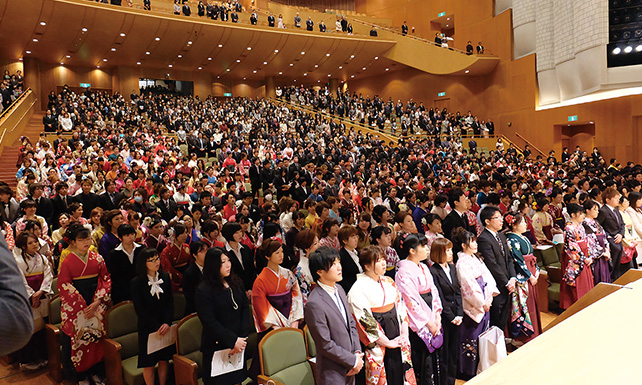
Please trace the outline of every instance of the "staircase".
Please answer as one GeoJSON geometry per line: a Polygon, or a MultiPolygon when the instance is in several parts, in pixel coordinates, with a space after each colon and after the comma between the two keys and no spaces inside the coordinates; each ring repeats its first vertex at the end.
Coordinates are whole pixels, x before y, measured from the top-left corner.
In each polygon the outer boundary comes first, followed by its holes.
{"type": "MultiPolygon", "coordinates": [[[[6,182],[11,188],[15,190],[17,183],[15,175],[18,169],[16,167],[16,163],[18,159],[18,150],[20,146],[20,142],[18,138],[14,143],[9,143],[0,150],[0,181],[6,182]]],[[[29,122],[25,131],[17,137],[28,136],[34,146],[34,148],[39,138],[39,134],[43,131],[43,127],[42,120],[45,114],[44,112],[35,112],[29,121],[29,122]]]]}

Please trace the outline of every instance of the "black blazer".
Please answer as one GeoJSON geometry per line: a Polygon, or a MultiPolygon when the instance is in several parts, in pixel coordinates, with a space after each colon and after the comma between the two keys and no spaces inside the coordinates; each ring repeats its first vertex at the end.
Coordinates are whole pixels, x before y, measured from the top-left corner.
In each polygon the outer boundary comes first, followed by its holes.
{"type": "Polygon", "coordinates": [[[161,218],[167,222],[171,221],[174,217],[176,215],[176,211],[178,207],[177,204],[171,196],[168,201],[168,205],[167,206],[163,200],[157,201],[156,206],[161,210],[161,218]]]}
{"type": "Polygon", "coordinates": [[[349,292],[352,286],[356,281],[356,275],[359,274],[359,268],[349,254],[345,248],[341,248],[339,252],[340,259],[342,268],[343,279],[339,283],[344,289],[347,294],[349,292]]]}
{"type": "Polygon", "coordinates": [[[250,290],[253,286],[255,280],[257,276],[256,270],[254,262],[254,257],[252,251],[247,246],[241,245],[241,253],[243,264],[239,261],[236,255],[233,251],[226,251],[229,257],[232,265],[232,272],[237,275],[241,279],[246,290],[250,290]]]}
{"type": "Polygon", "coordinates": [[[52,224],[54,217],[54,207],[53,203],[51,199],[44,197],[40,197],[38,205],[36,215],[42,216],[46,220],[48,224],[52,224]]]}
{"type": "Polygon", "coordinates": [[[53,222],[52,222],[54,230],[55,229],[59,228],[58,218],[61,213],[67,213],[68,209],[68,205],[72,202],[73,198],[70,196],[66,196],[66,202],[64,202],[60,196],[56,194],[51,200],[54,207],[53,222]]]}
{"type": "MultiPolygon", "coordinates": [[[[83,204],[83,216],[86,220],[90,218],[91,211],[99,205],[99,196],[94,193],[85,194],[81,192],[81,193],[73,197],[73,201],[83,204]]],[[[67,202],[70,203],[72,202],[67,202]]]]}
{"type": "Polygon", "coordinates": [[[452,233],[455,228],[460,227],[470,231],[470,226],[467,225],[459,214],[453,209],[444,219],[442,223],[442,227],[443,233],[445,237],[453,242],[453,253],[456,262],[458,252],[462,251],[461,245],[457,242],[454,242],[452,238],[452,233]]]}
{"type": "Polygon", "coordinates": [[[484,258],[484,262],[496,281],[499,291],[505,295],[508,291],[506,285],[511,278],[516,276],[513,260],[508,248],[505,235],[502,233],[498,233],[500,240],[505,251],[503,256],[501,252],[500,245],[490,231],[485,228],[479,236],[477,240],[478,246],[478,250],[484,258]]]}
{"type": "Polygon", "coordinates": [[[186,301],[185,316],[193,313],[196,311],[195,304],[195,297],[197,288],[201,281],[203,275],[201,271],[198,267],[196,263],[192,259],[192,262],[183,274],[183,279],[181,285],[186,301]]]}
{"type": "Polygon", "coordinates": [[[443,308],[442,315],[444,322],[451,322],[456,316],[463,316],[462,298],[461,295],[457,272],[454,264],[449,264],[452,283],[448,278],[443,268],[436,263],[429,267],[435,283],[438,289],[443,308]]]}
{"type": "Polygon", "coordinates": [[[608,234],[609,238],[614,237],[618,234],[624,235],[625,226],[621,215],[618,208],[617,212],[617,216],[607,205],[604,205],[600,208],[597,220],[602,226],[607,234],[608,234]]]}
{"type": "Polygon", "coordinates": [[[150,288],[147,276],[142,277],[136,276],[131,282],[131,289],[132,299],[138,319],[138,332],[148,334],[157,331],[163,323],[172,326],[173,316],[173,295],[172,291],[171,280],[168,273],[160,272],[158,277],[163,280],[161,287],[163,291],[160,295],[160,300],[150,294],[150,288]]]}
{"type": "Polygon", "coordinates": [[[119,207],[120,202],[124,197],[122,193],[116,192],[114,194],[114,202],[111,200],[107,192],[103,193],[103,194],[99,195],[99,203],[100,207],[107,211],[120,208],[119,207]]]}
{"type": "MultiPolygon", "coordinates": [[[[135,270],[135,264],[130,262],[128,257],[124,251],[113,249],[105,259],[105,263],[111,277],[112,287],[111,292],[113,305],[118,303],[132,299],[130,291],[130,283],[136,275],[135,270]]],[[[137,247],[134,251],[134,261],[139,253],[143,250],[143,247],[137,247]]]]}
{"type": "MultiPolygon", "coordinates": [[[[232,286],[232,294],[229,290],[217,290],[206,281],[202,281],[197,287],[195,301],[196,310],[203,327],[202,334],[201,350],[204,356],[204,362],[211,362],[211,357],[215,351],[233,348],[238,337],[248,337],[250,325],[250,318],[248,301],[244,287],[232,286]],[[234,295],[234,302],[231,300],[234,295]]],[[[204,376],[210,377],[206,373],[204,376]]]]}

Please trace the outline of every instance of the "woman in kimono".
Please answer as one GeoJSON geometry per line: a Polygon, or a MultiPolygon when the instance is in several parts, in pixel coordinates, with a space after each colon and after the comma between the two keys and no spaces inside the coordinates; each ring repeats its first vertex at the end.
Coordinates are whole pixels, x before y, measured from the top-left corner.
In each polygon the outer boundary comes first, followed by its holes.
{"type": "Polygon", "coordinates": [[[297,328],[301,319],[303,319],[303,301],[301,292],[294,273],[280,266],[283,260],[283,249],[281,243],[277,240],[269,238],[265,240],[257,251],[256,262],[257,268],[262,270],[254,282],[252,293],[252,305],[256,330],[263,335],[269,330],[284,327],[290,327],[297,328]]]}
{"type": "Polygon", "coordinates": [[[162,268],[165,272],[169,273],[172,283],[172,288],[174,292],[178,292],[181,286],[183,274],[187,268],[191,258],[191,254],[189,246],[185,243],[188,236],[187,229],[183,224],[175,223],[171,229],[172,234],[171,239],[172,240],[165,248],[160,255],[162,268]]]}
{"type": "Polygon", "coordinates": [[[532,223],[535,234],[534,234],[539,244],[552,244],[553,234],[559,232],[559,228],[548,211],[549,203],[546,198],[539,198],[534,205],[536,211],[532,218],[532,223]]]}
{"type": "Polygon", "coordinates": [[[40,244],[37,236],[28,232],[21,232],[16,239],[16,247],[14,251],[14,256],[19,269],[23,275],[26,290],[31,304],[34,321],[34,333],[26,346],[16,352],[12,353],[12,357],[23,367],[30,370],[42,368],[47,364],[45,347],[45,337],[44,326],[48,313],[49,296],[52,292],[51,287],[53,279],[52,269],[47,259],[39,253],[40,244]]]}
{"type": "Polygon", "coordinates": [[[359,262],[365,272],[358,275],[355,283],[348,294],[348,298],[362,344],[366,347],[365,356],[366,384],[371,385],[403,385],[406,378],[414,378],[414,372],[412,368],[410,344],[408,337],[408,321],[404,304],[392,278],[384,275],[386,271],[386,258],[382,249],[377,246],[367,246],[359,252],[359,262]]]}
{"type": "Polygon", "coordinates": [[[104,233],[99,243],[98,248],[100,254],[103,258],[107,258],[110,252],[116,248],[121,242],[118,236],[118,227],[125,222],[120,210],[115,209],[105,212],[102,217],[104,233]]]}
{"type": "Polygon", "coordinates": [[[541,323],[538,302],[537,282],[539,277],[539,271],[536,258],[533,254],[534,249],[529,240],[523,234],[528,231],[525,217],[520,214],[510,213],[505,216],[505,227],[509,229],[506,237],[508,247],[514,263],[517,281],[515,292],[511,296],[513,303],[511,310],[509,332],[513,338],[517,338],[520,342],[525,342],[541,334],[541,323]]]}
{"type": "Polygon", "coordinates": [[[70,356],[76,372],[76,381],[87,381],[90,376],[95,383],[103,383],[101,370],[95,366],[103,359],[103,348],[101,339],[104,334],[104,314],[110,301],[111,283],[110,277],[103,259],[98,253],[90,250],[93,242],[88,229],[76,222],[69,226],[66,236],[70,243],[68,256],[62,261],[57,284],[61,301],[61,324],[63,356],[70,356]]]}
{"type": "Polygon", "coordinates": [[[607,240],[607,236],[604,230],[597,220],[599,213],[599,205],[594,201],[589,199],[584,202],[583,207],[586,212],[586,217],[582,223],[585,230],[589,253],[593,261],[591,265],[594,279],[594,286],[601,282],[607,283],[611,283],[611,276],[609,263],[610,257],[610,246],[607,240]]]}
{"type": "Polygon", "coordinates": [[[469,379],[476,375],[479,361],[478,337],[489,328],[490,318],[489,312],[494,296],[499,294],[494,278],[482,260],[476,256],[477,250],[477,242],[474,234],[460,227],[453,230],[453,241],[461,245],[462,251],[458,253],[458,260],[456,266],[457,273],[459,280],[462,298],[462,303],[464,315],[460,330],[459,364],[458,371],[465,377],[469,379]]]}
{"type": "Polygon", "coordinates": [[[164,250],[168,243],[168,241],[163,235],[163,224],[161,218],[157,216],[151,216],[153,217],[148,217],[143,220],[143,224],[148,228],[147,234],[148,234],[144,241],[145,246],[155,248],[160,254],[164,250]]]}
{"type": "Polygon", "coordinates": [[[148,354],[148,338],[151,333],[157,333],[162,336],[171,331],[170,327],[173,317],[173,298],[171,288],[171,283],[169,275],[161,270],[160,258],[156,249],[152,248],[144,248],[135,256],[135,265],[136,275],[131,281],[130,286],[133,302],[138,319],[138,368],[143,368],[143,375],[146,385],[155,385],[155,367],[158,363],[158,379],[160,384],[166,383],[169,366],[168,362],[176,350],[173,344],[148,354]]]}
{"type": "Polygon", "coordinates": [[[315,232],[309,229],[304,229],[299,231],[294,239],[294,246],[298,249],[299,261],[294,272],[298,282],[302,295],[304,306],[307,301],[307,297],[310,293],[313,287],[314,281],[309,266],[309,261],[308,256],[319,247],[319,241],[315,232]]]}
{"type": "Polygon", "coordinates": [[[593,261],[590,255],[586,233],[582,224],[585,216],[583,207],[576,204],[569,204],[567,207],[567,213],[571,216],[571,221],[567,223],[564,232],[564,252],[561,261],[562,282],[560,284],[560,307],[566,309],[569,307],[594,287],[594,280],[592,271],[590,267],[593,261]]]}
{"type": "Polygon", "coordinates": [[[371,232],[370,238],[371,237],[373,245],[379,246],[384,252],[386,259],[387,266],[385,275],[389,276],[394,280],[396,273],[398,264],[400,260],[396,250],[392,246],[392,231],[389,227],[377,226],[371,232]]]}
{"type": "Polygon", "coordinates": [[[428,257],[427,238],[422,234],[404,234],[398,241],[401,253],[395,280],[398,289],[406,306],[410,329],[409,334],[409,340],[411,344],[411,357],[417,384],[424,385],[445,384],[446,378],[440,371],[441,364],[440,349],[443,339],[443,334],[441,324],[441,316],[442,306],[438,290],[435,285],[428,267],[423,261],[428,257]]]}

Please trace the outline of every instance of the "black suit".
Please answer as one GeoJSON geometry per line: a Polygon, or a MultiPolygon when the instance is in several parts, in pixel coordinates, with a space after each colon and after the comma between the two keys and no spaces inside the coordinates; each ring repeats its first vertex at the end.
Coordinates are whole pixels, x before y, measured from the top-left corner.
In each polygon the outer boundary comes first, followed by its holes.
{"type": "Polygon", "coordinates": [[[196,311],[195,302],[195,297],[197,288],[201,281],[203,275],[201,270],[196,263],[193,261],[183,274],[183,277],[181,285],[186,301],[185,316],[193,313],[196,311]]]}
{"type": "Polygon", "coordinates": [[[252,193],[256,196],[261,187],[261,166],[253,165],[252,165],[249,170],[249,177],[251,185],[252,193]]]}
{"type": "Polygon", "coordinates": [[[161,210],[161,218],[167,222],[171,221],[174,217],[176,215],[176,211],[178,207],[177,204],[171,196],[166,203],[164,200],[157,201],[156,206],[161,210]]]}
{"type": "MultiPolygon", "coordinates": [[[[452,233],[455,228],[461,227],[471,232],[471,226],[461,217],[458,212],[453,209],[445,218],[442,224],[442,228],[444,236],[453,242],[453,254],[456,262],[457,258],[457,253],[463,250],[458,242],[454,242],[452,238],[452,233]]],[[[465,213],[463,217],[466,217],[465,213]]]]}
{"type": "Polygon", "coordinates": [[[495,280],[500,294],[493,299],[492,305],[490,311],[490,324],[498,327],[502,330],[506,329],[510,307],[510,298],[508,290],[506,286],[511,278],[516,276],[513,261],[508,248],[505,235],[497,232],[502,246],[487,228],[478,236],[478,249],[484,259],[485,264],[495,280]]]}
{"type": "Polygon", "coordinates": [[[83,216],[86,220],[90,218],[91,211],[99,205],[99,196],[94,193],[85,194],[81,192],[81,193],[73,197],[74,202],[82,203],[83,207],[83,216]]]}
{"type": "Polygon", "coordinates": [[[0,218],[4,221],[11,225],[15,223],[20,216],[21,210],[20,205],[14,198],[10,198],[9,203],[0,205],[0,218]],[[6,208],[7,204],[9,207],[9,211],[7,215],[6,208]]]}
{"type": "Polygon", "coordinates": [[[99,196],[99,206],[107,211],[120,208],[119,207],[120,202],[123,198],[123,194],[116,192],[113,193],[113,200],[111,199],[109,194],[106,192],[99,196]]]}
{"type": "Polygon", "coordinates": [[[635,268],[637,264],[636,263],[635,258],[630,262],[626,264],[620,264],[623,252],[623,242],[615,243],[614,238],[619,234],[624,236],[625,226],[620,212],[617,209],[615,214],[608,205],[605,205],[600,208],[597,220],[605,230],[610,247],[611,257],[610,263],[612,264],[611,269],[611,277],[613,282],[631,268],[635,268]]]}
{"type": "MultiPolygon", "coordinates": [[[[136,275],[134,263],[129,261],[127,254],[122,250],[115,250],[117,249],[111,251],[105,261],[106,266],[110,274],[112,283],[112,291],[111,289],[112,300],[114,305],[124,301],[131,300],[132,296],[130,292],[130,283],[136,275]]],[[[143,247],[137,247],[134,251],[134,262],[136,257],[143,249],[143,247]]]]}
{"type": "Polygon", "coordinates": [[[71,203],[72,197],[66,195],[64,199],[59,195],[55,195],[51,200],[54,207],[53,222],[53,230],[59,228],[58,218],[61,213],[67,213],[69,203],[71,203]]]}
{"type": "Polygon", "coordinates": [[[36,200],[32,196],[30,198],[35,200],[38,205],[36,215],[43,217],[49,225],[53,222],[54,214],[54,206],[51,199],[45,197],[41,197],[36,200]]]}
{"type": "Polygon", "coordinates": [[[242,266],[234,251],[227,251],[232,265],[232,272],[240,277],[246,290],[251,290],[257,275],[254,263],[252,252],[248,247],[241,245],[241,255],[243,262],[242,266]]]}
{"type": "Polygon", "coordinates": [[[341,248],[339,253],[342,269],[343,279],[339,283],[344,289],[347,294],[353,285],[356,281],[356,277],[360,272],[359,267],[354,261],[345,248],[341,248]]]}
{"type": "Polygon", "coordinates": [[[444,342],[442,346],[442,356],[444,357],[442,370],[447,373],[448,380],[447,384],[454,384],[456,379],[459,338],[459,327],[453,324],[452,321],[457,316],[463,317],[463,312],[461,292],[456,269],[453,264],[449,264],[450,270],[450,281],[443,268],[437,264],[433,264],[430,268],[435,284],[438,289],[443,308],[442,315],[442,324],[444,331],[444,342]]]}

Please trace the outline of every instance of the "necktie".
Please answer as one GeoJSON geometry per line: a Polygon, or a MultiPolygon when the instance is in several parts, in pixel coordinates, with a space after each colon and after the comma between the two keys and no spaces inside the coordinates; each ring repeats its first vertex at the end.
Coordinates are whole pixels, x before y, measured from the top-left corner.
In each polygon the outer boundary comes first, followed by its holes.
{"type": "Polygon", "coordinates": [[[10,208],[9,204],[6,204],[5,207],[5,214],[7,219],[9,218],[10,212],[10,208]]]}
{"type": "Polygon", "coordinates": [[[495,237],[499,245],[501,252],[502,256],[505,256],[505,251],[503,245],[499,236],[497,232],[495,235],[495,237]]]}
{"type": "Polygon", "coordinates": [[[67,205],[66,196],[62,196],[61,199],[64,207],[67,208],[67,205]]]}
{"type": "Polygon", "coordinates": [[[338,293],[338,290],[335,290],[335,302],[336,302],[340,312],[341,313],[345,323],[347,326],[347,317],[345,311],[345,309],[338,293]]]}
{"type": "Polygon", "coordinates": [[[461,216],[462,219],[464,224],[464,227],[467,231],[470,227],[467,215],[464,212],[461,216]]]}

